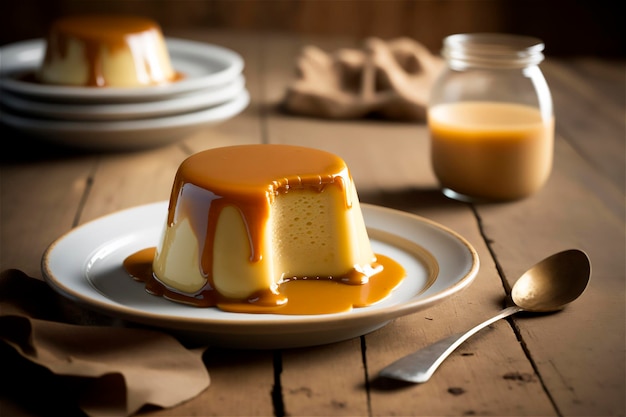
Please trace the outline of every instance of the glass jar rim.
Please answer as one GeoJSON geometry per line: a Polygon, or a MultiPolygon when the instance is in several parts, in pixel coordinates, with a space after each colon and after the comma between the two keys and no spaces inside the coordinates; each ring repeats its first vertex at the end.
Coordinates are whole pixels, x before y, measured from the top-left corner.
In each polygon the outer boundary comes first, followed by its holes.
{"type": "Polygon", "coordinates": [[[539,64],[544,57],[542,52],[545,46],[542,40],[536,37],[502,33],[466,33],[446,36],[443,43],[442,56],[454,65],[473,66],[520,67],[539,64]]]}

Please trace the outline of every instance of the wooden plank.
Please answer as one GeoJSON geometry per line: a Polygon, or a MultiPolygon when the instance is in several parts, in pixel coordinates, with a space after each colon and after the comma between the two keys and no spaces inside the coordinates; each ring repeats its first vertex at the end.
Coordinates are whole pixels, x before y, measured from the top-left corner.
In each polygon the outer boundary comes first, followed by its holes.
{"type": "Polygon", "coordinates": [[[198,396],[183,404],[172,408],[146,413],[141,415],[162,416],[170,416],[174,417],[199,415],[204,416],[275,416],[273,394],[274,386],[273,355],[271,351],[236,350],[209,348],[204,355],[204,359],[211,381],[210,386],[198,396]]]}
{"type": "Polygon", "coordinates": [[[80,218],[81,222],[91,220],[124,209],[157,201],[168,200],[174,176],[179,164],[188,155],[177,145],[171,145],[167,147],[132,153],[121,153],[101,156],[94,174],[93,183],[80,218]]]}
{"type": "MultiPolygon", "coordinates": [[[[481,235],[473,213],[465,204],[453,202],[442,196],[422,199],[418,190],[405,194],[403,201],[395,207],[421,215],[456,231],[466,238],[478,251],[481,261],[480,271],[473,284],[462,292],[433,307],[397,320],[386,328],[366,337],[368,369],[372,387],[370,395],[374,415],[399,415],[411,410],[422,415],[557,415],[551,403],[509,324],[505,321],[495,323],[466,342],[445,361],[429,382],[420,385],[396,384],[375,378],[379,371],[392,361],[447,336],[463,331],[496,314],[503,307],[506,294],[497,271],[481,235]]],[[[401,201],[400,196],[390,199],[386,196],[386,201],[401,201]]]]}
{"type": "Polygon", "coordinates": [[[624,290],[625,240],[625,227],[623,214],[616,214],[606,206],[596,192],[605,180],[585,163],[566,142],[558,140],[554,173],[544,189],[531,198],[506,205],[477,206],[487,238],[510,286],[531,264],[556,251],[572,248],[579,248],[587,252],[592,262],[592,278],[586,291],[580,299],[560,313],[529,319],[514,320],[520,329],[522,339],[544,383],[551,393],[557,407],[563,415],[621,415],[624,411],[624,394],[626,387],[624,379],[625,324],[624,290]],[[577,181],[581,177],[585,177],[585,181],[577,181]]]}
{"type": "Polygon", "coordinates": [[[360,338],[354,338],[347,341],[311,348],[291,349],[282,351],[282,365],[281,384],[285,415],[300,416],[347,416],[368,415],[367,393],[364,386],[365,374],[364,366],[360,352],[360,338]]]}
{"type": "Polygon", "coordinates": [[[553,94],[556,129],[598,171],[606,175],[622,193],[626,190],[626,141],[624,91],[626,91],[626,80],[624,76],[625,65],[623,61],[619,64],[599,66],[588,60],[546,60],[542,67],[553,94]]]}
{"type": "Polygon", "coordinates": [[[89,157],[74,157],[75,152],[65,149],[56,149],[37,140],[3,128],[3,140],[15,144],[10,155],[4,154],[0,174],[0,269],[16,268],[35,278],[42,278],[40,267],[41,258],[47,246],[75,225],[77,214],[90,180],[95,160],[89,157]]]}
{"type": "Polygon", "coordinates": [[[204,30],[179,30],[171,32],[178,37],[205,42],[231,49],[241,55],[244,59],[244,65],[243,74],[245,78],[246,88],[250,95],[250,104],[242,113],[225,122],[204,128],[184,140],[184,144],[190,154],[206,149],[221,146],[261,143],[263,131],[263,103],[261,99],[264,86],[261,81],[263,68],[261,53],[263,49],[262,37],[252,35],[248,33],[215,30],[208,32],[204,30]]]}

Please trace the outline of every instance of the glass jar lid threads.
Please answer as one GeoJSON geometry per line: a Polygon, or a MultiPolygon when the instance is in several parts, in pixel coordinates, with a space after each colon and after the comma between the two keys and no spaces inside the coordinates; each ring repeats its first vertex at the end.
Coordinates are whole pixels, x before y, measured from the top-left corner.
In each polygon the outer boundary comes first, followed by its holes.
{"type": "Polygon", "coordinates": [[[479,33],[477,34],[458,34],[449,36],[444,40],[442,55],[447,61],[449,66],[454,69],[462,69],[471,67],[496,68],[521,68],[539,64],[544,58],[543,52],[544,44],[540,39],[528,36],[493,33],[479,33]]]}

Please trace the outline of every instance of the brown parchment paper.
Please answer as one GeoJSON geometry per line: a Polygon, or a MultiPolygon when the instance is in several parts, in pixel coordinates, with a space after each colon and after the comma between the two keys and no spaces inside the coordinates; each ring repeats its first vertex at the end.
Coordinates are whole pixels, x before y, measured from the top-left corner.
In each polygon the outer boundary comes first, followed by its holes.
{"type": "Polygon", "coordinates": [[[364,40],[362,48],[345,48],[327,52],[314,45],[305,46],[297,60],[295,79],[288,87],[281,106],[286,112],[301,115],[332,119],[354,119],[374,116],[385,119],[416,122],[424,122],[431,88],[443,68],[443,62],[441,58],[432,54],[429,50],[416,40],[406,37],[389,40],[374,37],[364,40]]]}
{"type": "MultiPolygon", "coordinates": [[[[134,414],[144,406],[172,407],[196,396],[209,386],[210,378],[202,359],[204,348],[188,349],[170,335],[149,329],[63,323],[64,312],[58,295],[43,282],[27,276],[19,270],[5,270],[0,275],[0,344],[4,344],[2,351],[13,351],[24,360],[11,360],[3,365],[3,385],[10,386],[12,379],[26,386],[21,388],[22,397],[29,398],[29,393],[22,392],[28,388],[29,377],[39,392],[43,389],[36,382],[44,378],[55,397],[64,396],[62,404],[70,409],[73,403],[89,416],[126,416],[134,414]]],[[[45,393],[31,392],[33,402],[46,398],[45,393]]],[[[42,405],[31,404],[35,409],[42,405]]]]}

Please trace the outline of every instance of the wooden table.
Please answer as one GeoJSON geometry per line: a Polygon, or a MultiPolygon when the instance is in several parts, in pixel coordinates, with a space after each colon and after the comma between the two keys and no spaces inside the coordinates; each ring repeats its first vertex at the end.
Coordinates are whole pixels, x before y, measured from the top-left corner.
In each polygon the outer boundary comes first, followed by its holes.
{"type": "MultiPolygon", "coordinates": [[[[397,319],[380,330],[352,340],[325,346],[279,350],[243,351],[209,348],[206,362],[212,385],[198,397],[173,409],[144,411],[149,415],[382,416],[400,415],[621,416],[625,415],[625,200],[624,63],[588,57],[546,60],[542,66],[554,97],[557,128],[554,167],[550,180],[539,193],[522,201],[485,205],[459,203],[441,195],[430,167],[427,134],[424,124],[372,121],[339,122],[284,115],[278,108],[288,83],[293,79],[295,60],[304,45],[315,44],[327,50],[352,45],[348,40],[214,31],[180,31],[166,35],[225,45],[241,53],[246,62],[245,75],[252,102],[244,112],[226,123],[200,130],[174,145],[137,152],[105,154],[68,151],[32,141],[14,132],[2,133],[0,269],[16,268],[35,278],[42,278],[39,263],[48,244],[80,224],[125,208],[168,199],[174,172],[185,157],[206,148],[243,143],[288,143],[322,148],[342,156],[349,165],[363,202],[395,208],[428,218],[458,232],[476,248],[482,265],[472,286],[429,309],[397,319]],[[518,316],[497,322],[462,345],[441,367],[427,384],[390,387],[375,379],[379,370],[395,359],[451,334],[468,328],[500,311],[509,288],[528,267],[550,254],[570,247],[584,250],[592,260],[592,278],[584,296],[558,314],[533,317],[518,316]]],[[[3,399],[7,410],[21,410],[9,399],[3,399]]]]}

